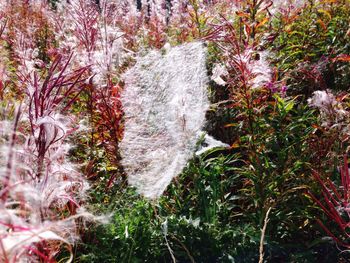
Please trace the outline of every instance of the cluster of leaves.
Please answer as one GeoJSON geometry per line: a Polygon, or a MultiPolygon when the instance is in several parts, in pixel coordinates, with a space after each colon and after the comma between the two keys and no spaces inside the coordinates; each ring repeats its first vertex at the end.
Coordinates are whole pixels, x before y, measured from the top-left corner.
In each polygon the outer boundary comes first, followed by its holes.
{"type": "Polygon", "coordinates": [[[349,43],[350,37],[349,24],[350,22],[348,14],[350,6],[348,1],[316,1],[315,3],[307,5],[297,13],[293,15],[286,16],[282,14],[278,18],[274,20],[272,25],[274,34],[276,34],[272,49],[276,51],[276,65],[287,82],[290,88],[290,92],[297,94],[302,94],[307,97],[311,95],[313,91],[320,89],[347,90],[349,86],[349,80],[345,76],[349,74],[349,56],[350,48],[349,43]]]}

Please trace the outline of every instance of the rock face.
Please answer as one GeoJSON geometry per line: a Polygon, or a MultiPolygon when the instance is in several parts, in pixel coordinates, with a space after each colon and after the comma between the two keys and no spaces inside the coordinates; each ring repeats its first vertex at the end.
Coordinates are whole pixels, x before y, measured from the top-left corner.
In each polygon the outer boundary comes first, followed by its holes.
{"type": "Polygon", "coordinates": [[[199,134],[205,122],[205,114],[209,107],[207,92],[207,85],[208,79],[205,62],[206,58],[206,50],[202,43],[194,42],[167,49],[163,55],[161,51],[151,51],[145,56],[138,59],[136,65],[124,75],[125,87],[122,96],[122,101],[125,114],[125,134],[120,146],[122,157],[122,163],[128,175],[128,180],[131,185],[136,187],[138,192],[148,198],[154,199],[160,196],[174,177],[180,173],[193,154],[199,134]]]}

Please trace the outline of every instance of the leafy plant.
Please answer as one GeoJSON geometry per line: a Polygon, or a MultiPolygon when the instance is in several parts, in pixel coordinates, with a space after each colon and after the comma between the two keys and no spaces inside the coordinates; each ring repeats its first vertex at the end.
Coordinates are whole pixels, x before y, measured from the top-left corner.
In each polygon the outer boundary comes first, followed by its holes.
{"type": "Polygon", "coordinates": [[[314,178],[318,183],[321,188],[322,198],[318,198],[310,192],[307,193],[318,206],[325,214],[328,220],[336,225],[339,232],[335,232],[326,227],[324,223],[320,219],[316,219],[318,223],[327,234],[336,242],[341,246],[348,248],[349,246],[348,242],[349,236],[348,230],[349,224],[349,213],[348,209],[349,199],[349,194],[350,180],[348,164],[346,155],[344,155],[343,165],[340,169],[340,186],[329,178],[321,176],[317,171],[313,171],[312,174],[314,178]]]}

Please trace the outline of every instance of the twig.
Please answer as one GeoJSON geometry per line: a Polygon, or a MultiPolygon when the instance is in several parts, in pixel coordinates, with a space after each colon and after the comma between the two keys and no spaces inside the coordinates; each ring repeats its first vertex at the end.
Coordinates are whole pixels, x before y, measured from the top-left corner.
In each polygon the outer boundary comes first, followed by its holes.
{"type": "Polygon", "coordinates": [[[192,263],[196,263],[194,259],[187,248],[176,236],[172,234],[171,237],[177,241],[186,252],[191,262],[192,263]]]}
{"type": "Polygon", "coordinates": [[[166,235],[164,235],[165,241],[166,241],[166,245],[171,256],[173,263],[176,263],[177,262],[175,257],[173,253],[173,251],[170,246],[167,239],[166,235]]]}
{"type": "Polygon", "coordinates": [[[176,263],[177,262],[175,257],[173,253],[173,251],[170,246],[167,238],[168,230],[167,224],[167,220],[166,218],[165,222],[163,222],[161,226],[162,226],[163,233],[165,241],[166,241],[166,245],[171,256],[173,263],[176,263]]]}
{"type": "Polygon", "coordinates": [[[267,224],[269,221],[268,217],[271,210],[271,207],[270,207],[267,212],[265,216],[264,223],[263,227],[261,231],[261,235],[259,251],[259,263],[263,263],[264,255],[264,239],[267,226],[267,224]]]}

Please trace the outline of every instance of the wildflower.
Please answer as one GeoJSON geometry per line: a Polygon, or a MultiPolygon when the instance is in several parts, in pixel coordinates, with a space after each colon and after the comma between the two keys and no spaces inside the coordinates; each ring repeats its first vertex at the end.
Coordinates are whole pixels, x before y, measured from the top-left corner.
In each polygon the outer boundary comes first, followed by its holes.
{"type": "Polygon", "coordinates": [[[252,88],[258,88],[263,86],[267,83],[271,83],[272,77],[272,71],[269,63],[267,60],[268,53],[266,52],[257,52],[259,53],[255,54],[255,59],[249,58],[248,67],[247,67],[250,72],[253,76],[254,77],[250,80],[252,88]]]}
{"type": "Polygon", "coordinates": [[[286,93],[288,89],[289,88],[285,85],[284,84],[281,88],[281,92],[282,94],[286,94],[286,93]]]}
{"type": "Polygon", "coordinates": [[[235,55],[234,59],[239,63],[244,70],[241,75],[247,76],[247,84],[252,88],[259,88],[263,87],[272,82],[273,73],[267,58],[269,55],[268,51],[259,52],[252,49],[248,48],[241,54],[235,55]]]}
{"type": "Polygon", "coordinates": [[[330,90],[319,90],[314,92],[312,97],[308,99],[308,103],[310,107],[316,108],[320,111],[321,117],[323,121],[323,126],[331,127],[338,126],[343,118],[348,114],[342,107],[341,103],[337,101],[335,97],[330,90]]]}
{"type": "Polygon", "coordinates": [[[271,82],[269,82],[264,86],[270,90],[271,90],[272,93],[276,93],[278,91],[278,87],[276,87],[275,83],[271,82]]]}
{"type": "Polygon", "coordinates": [[[318,90],[313,93],[313,97],[308,99],[308,102],[309,106],[317,108],[321,111],[324,112],[328,112],[328,113],[334,109],[334,105],[335,107],[338,103],[335,98],[333,94],[328,90],[324,91],[318,90]]]}

